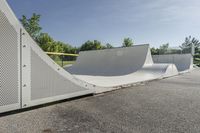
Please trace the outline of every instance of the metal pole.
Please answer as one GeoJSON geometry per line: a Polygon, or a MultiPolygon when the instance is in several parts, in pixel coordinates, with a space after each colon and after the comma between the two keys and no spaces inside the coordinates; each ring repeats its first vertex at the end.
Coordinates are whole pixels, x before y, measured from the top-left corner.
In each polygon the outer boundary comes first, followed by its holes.
{"type": "Polygon", "coordinates": [[[195,54],[195,50],[194,43],[190,44],[192,45],[191,48],[191,53],[193,57],[195,54]]]}
{"type": "Polygon", "coordinates": [[[64,65],[63,61],[64,59],[64,55],[60,56],[62,57],[62,68],[64,65]]]}

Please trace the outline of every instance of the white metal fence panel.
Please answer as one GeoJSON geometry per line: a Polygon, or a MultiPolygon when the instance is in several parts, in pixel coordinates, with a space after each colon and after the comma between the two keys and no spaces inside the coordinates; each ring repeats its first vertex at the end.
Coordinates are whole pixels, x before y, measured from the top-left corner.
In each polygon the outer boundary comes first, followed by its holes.
{"type": "Polygon", "coordinates": [[[94,91],[92,88],[93,86],[85,82],[79,80],[67,72],[59,66],[44,53],[30,36],[21,25],[10,8],[5,0],[0,0],[0,113],[12,110],[23,108],[55,101],[93,93],[94,91]]]}
{"type": "Polygon", "coordinates": [[[9,21],[5,13],[1,10],[0,11],[0,112],[2,112],[12,110],[19,108],[20,108],[20,80],[19,76],[20,72],[20,49],[19,36],[18,31],[14,27],[9,21]]]}

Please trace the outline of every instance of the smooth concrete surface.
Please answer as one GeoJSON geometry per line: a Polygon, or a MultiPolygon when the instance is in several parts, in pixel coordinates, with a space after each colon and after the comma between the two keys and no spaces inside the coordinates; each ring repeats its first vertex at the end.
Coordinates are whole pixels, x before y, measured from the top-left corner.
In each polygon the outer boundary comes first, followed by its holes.
{"type": "MultiPolygon", "coordinates": [[[[118,48],[102,50],[89,51],[81,52],[75,64],[70,67],[66,67],[65,69],[79,79],[94,85],[98,87],[95,89],[97,93],[104,91],[99,91],[104,88],[97,88],[100,87],[104,87],[109,88],[123,86],[140,82],[172,76],[179,74],[176,68],[173,64],[154,64],[151,55],[149,45],[136,45],[132,47],[122,48],[118,48]]],[[[103,90],[106,91],[106,89],[103,90]]]]}
{"type": "Polygon", "coordinates": [[[129,74],[135,72],[143,67],[144,65],[149,64],[153,64],[153,62],[149,49],[149,45],[136,45],[132,47],[120,48],[118,48],[102,50],[96,50],[80,52],[79,57],[78,57],[76,62],[71,67],[67,68],[67,71],[75,75],[80,75],[101,76],[121,76],[129,74]]]}
{"type": "Polygon", "coordinates": [[[99,76],[81,75],[75,75],[77,78],[87,82],[91,84],[93,84],[97,86],[108,87],[116,87],[130,84],[135,83],[146,81],[150,80],[157,79],[165,77],[172,76],[171,74],[177,74],[176,66],[172,66],[175,68],[169,68],[169,64],[154,64],[152,65],[147,65],[143,67],[139,70],[135,72],[126,75],[118,76],[99,76]],[[172,70],[173,69],[175,70],[172,70]]]}
{"type": "Polygon", "coordinates": [[[1,116],[0,119],[0,132],[3,133],[199,133],[200,131],[200,70],[196,68],[196,70],[177,76],[161,80],[149,82],[145,84],[107,93],[100,95],[79,99],[45,107],[20,113],[1,116]]]}
{"type": "Polygon", "coordinates": [[[170,55],[166,54],[168,55],[154,55],[152,56],[154,63],[168,63],[175,64],[179,72],[188,71],[193,69],[193,56],[190,54],[168,54],[170,55]]]}

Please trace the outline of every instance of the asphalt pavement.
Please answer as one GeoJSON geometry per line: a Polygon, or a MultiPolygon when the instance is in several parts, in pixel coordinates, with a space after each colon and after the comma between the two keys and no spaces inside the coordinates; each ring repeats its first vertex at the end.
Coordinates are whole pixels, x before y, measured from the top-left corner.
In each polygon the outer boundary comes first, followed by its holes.
{"type": "Polygon", "coordinates": [[[86,97],[54,104],[48,106],[31,109],[21,112],[23,111],[14,112],[6,114],[0,116],[0,133],[74,133],[199,133],[200,131],[200,68],[185,74],[165,79],[153,81],[132,87],[106,93],[99,95],[86,97]]]}

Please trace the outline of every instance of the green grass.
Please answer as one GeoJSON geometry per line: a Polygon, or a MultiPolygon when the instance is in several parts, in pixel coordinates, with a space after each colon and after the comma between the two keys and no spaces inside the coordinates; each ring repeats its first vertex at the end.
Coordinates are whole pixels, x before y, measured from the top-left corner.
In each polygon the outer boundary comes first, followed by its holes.
{"type": "MultiPolygon", "coordinates": [[[[76,62],[74,61],[63,61],[63,66],[70,65],[70,64],[74,64],[76,62]]],[[[55,61],[58,65],[62,66],[62,61],[55,61]]]]}

